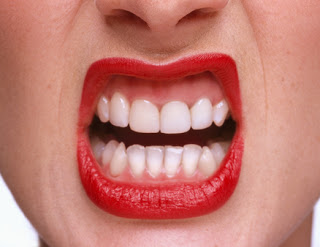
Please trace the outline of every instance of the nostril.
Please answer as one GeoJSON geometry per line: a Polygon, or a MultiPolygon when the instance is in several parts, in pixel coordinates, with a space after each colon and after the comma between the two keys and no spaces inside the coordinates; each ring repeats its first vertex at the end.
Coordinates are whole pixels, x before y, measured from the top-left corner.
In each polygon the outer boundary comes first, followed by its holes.
{"type": "Polygon", "coordinates": [[[124,24],[131,25],[139,26],[145,28],[149,29],[149,27],[146,21],[145,21],[137,15],[129,11],[120,9],[114,9],[105,17],[108,24],[114,21],[120,22],[124,24]]]}
{"type": "Polygon", "coordinates": [[[187,22],[196,20],[205,19],[210,17],[217,12],[211,10],[213,9],[210,8],[200,8],[202,9],[198,9],[191,12],[180,19],[177,24],[181,24],[187,22]]]}

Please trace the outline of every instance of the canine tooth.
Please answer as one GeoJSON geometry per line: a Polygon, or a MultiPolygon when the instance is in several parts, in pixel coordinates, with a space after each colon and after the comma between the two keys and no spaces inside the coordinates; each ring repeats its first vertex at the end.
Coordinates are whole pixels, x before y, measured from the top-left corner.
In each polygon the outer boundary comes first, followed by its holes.
{"type": "Polygon", "coordinates": [[[148,169],[149,173],[154,177],[157,177],[161,172],[163,163],[164,153],[164,147],[158,146],[150,146],[146,147],[146,157],[148,169]]]}
{"type": "Polygon", "coordinates": [[[198,100],[193,106],[190,111],[191,111],[192,127],[192,129],[198,130],[199,129],[204,129],[212,125],[213,113],[213,108],[210,100],[206,98],[205,98],[198,100]]]}
{"type": "Polygon", "coordinates": [[[190,112],[187,105],[185,103],[178,101],[174,101],[166,104],[162,107],[160,115],[160,120],[161,124],[160,128],[162,133],[172,134],[175,133],[183,133],[189,131],[191,126],[191,119],[190,112]]]}
{"type": "Polygon", "coordinates": [[[127,152],[129,164],[132,172],[135,176],[141,176],[144,171],[146,166],[145,157],[145,147],[144,147],[140,145],[133,145],[128,148],[127,147],[127,152]]]}
{"type": "Polygon", "coordinates": [[[105,146],[104,150],[102,154],[102,163],[103,165],[107,165],[111,161],[114,154],[119,144],[117,141],[113,140],[110,140],[105,146]]]}
{"type": "Polygon", "coordinates": [[[110,120],[111,124],[112,124],[119,127],[128,127],[130,106],[128,101],[125,96],[119,93],[115,93],[112,97],[111,99],[110,106],[110,120]]]}
{"type": "Polygon", "coordinates": [[[153,104],[150,102],[146,100],[136,100],[132,103],[130,111],[130,118],[129,122],[130,128],[134,131],[144,133],[155,133],[159,132],[160,128],[160,116],[158,108],[153,104]]]}
{"type": "Polygon", "coordinates": [[[229,145],[231,144],[228,142],[218,142],[210,145],[210,149],[218,165],[219,164],[220,164],[224,158],[229,145]]]}
{"type": "Polygon", "coordinates": [[[99,118],[101,122],[105,123],[109,121],[109,101],[105,96],[101,96],[98,103],[97,108],[97,113],[99,118]]]}
{"type": "Polygon", "coordinates": [[[227,100],[223,100],[214,106],[213,107],[213,121],[218,127],[222,126],[227,116],[229,111],[229,107],[227,102],[225,101],[227,100]]]}
{"type": "Polygon", "coordinates": [[[200,157],[199,162],[199,169],[202,174],[206,176],[211,176],[217,168],[217,165],[212,153],[208,147],[203,147],[203,151],[200,157]]]}
{"type": "Polygon", "coordinates": [[[183,148],[181,147],[166,146],[165,149],[164,166],[168,177],[173,177],[177,172],[180,165],[182,156],[183,148]]]}
{"type": "Polygon", "coordinates": [[[94,156],[99,163],[101,162],[102,155],[104,151],[106,145],[105,144],[103,141],[96,137],[92,140],[91,144],[92,148],[92,149],[94,156]]]}
{"type": "Polygon", "coordinates": [[[184,172],[186,176],[192,176],[196,170],[197,169],[197,165],[202,151],[202,149],[200,146],[192,144],[187,144],[189,145],[185,145],[184,148],[182,158],[182,165],[184,172]]]}
{"type": "Polygon", "coordinates": [[[124,143],[120,143],[115,151],[110,164],[110,172],[112,176],[116,177],[122,174],[122,173],[126,167],[128,162],[126,151],[126,149],[124,143]]]}

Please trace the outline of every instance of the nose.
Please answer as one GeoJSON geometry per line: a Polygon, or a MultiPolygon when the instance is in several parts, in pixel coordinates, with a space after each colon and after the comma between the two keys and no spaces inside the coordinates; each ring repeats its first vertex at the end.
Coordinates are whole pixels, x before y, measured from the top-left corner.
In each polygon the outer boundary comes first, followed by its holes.
{"type": "Polygon", "coordinates": [[[165,33],[174,31],[177,26],[185,20],[195,20],[200,19],[201,16],[208,15],[221,10],[226,6],[229,0],[95,0],[97,8],[104,16],[110,17],[116,17],[119,19],[128,20],[128,18],[135,23],[143,23],[154,33],[165,33]]]}

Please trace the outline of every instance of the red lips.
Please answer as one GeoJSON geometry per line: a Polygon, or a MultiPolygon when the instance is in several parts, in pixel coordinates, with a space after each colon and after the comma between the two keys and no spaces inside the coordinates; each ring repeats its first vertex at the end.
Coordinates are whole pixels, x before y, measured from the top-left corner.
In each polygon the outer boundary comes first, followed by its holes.
{"type": "Polygon", "coordinates": [[[223,54],[205,54],[196,56],[187,57],[168,64],[158,65],[150,64],[136,60],[121,58],[109,58],[98,61],[91,65],[85,79],[79,113],[78,142],[77,156],[80,175],[83,186],[90,199],[98,206],[107,212],[121,217],[143,219],[179,219],[204,215],[218,209],[230,198],[237,184],[240,175],[241,163],[243,151],[243,140],[241,135],[242,125],[240,89],[236,65],[233,59],[223,54]],[[93,118],[97,100],[108,81],[109,75],[119,74],[149,79],[174,79],[200,73],[205,71],[211,71],[218,79],[228,100],[232,113],[233,118],[237,123],[237,128],[228,152],[218,171],[211,177],[205,181],[198,182],[161,184],[153,185],[133,184],[113,181],[104,176],[100,167],[93,156],[88,135],[88,128],[93,118]]]}

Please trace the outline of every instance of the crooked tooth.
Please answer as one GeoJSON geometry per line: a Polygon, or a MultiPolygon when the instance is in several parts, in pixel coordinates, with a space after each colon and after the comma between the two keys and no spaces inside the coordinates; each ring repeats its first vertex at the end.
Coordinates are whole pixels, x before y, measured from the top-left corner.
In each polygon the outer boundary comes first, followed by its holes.
{"type": "Polygon", "coordinates": [[[105,96],[101,96],[98,103],[97,108],[97,113],[99,118],[101,122],[105,123],[109,121],[109,101],[105,96]]]}
{"type": "Polygon", "coordinates": [[[127,147],[127,152],[129,164],[132,172],[134,175],[138,177],[142,175],[145,169],[146,165],[145,151],[145,147],[144,147],[140,145],[133,145],[128,148],[127,147]]]}
{"type": "Polygon", "coordinates": [[[203,150],[199,160],[199,165],[198,163],[199,170],[202,174],[208,177],[212,175],[217,168],[217,165],[212,153],[208,147],[203,147],[203,150]]]}
{"type": "Polygon", "coordinates": [[[110,103],[110,121],[112,125],[120,127],[127,127],[129,122],[129,116],[130,106],[128,101],[125,96],[119,93],[115,93],[112,97],[110,103]]]}
{"type": "Polygon", "coordinates": [[[116,177],[122,174],[122,173],[126,167],[128,162],[126,151],[126,149],[124,143],[120,143],[115,151],[110,164],[110,172],[112,176],[116,177]]]}
{"type": "Polygon", "coordinates": [[[230,146],[230,142],[218,142],[210,145],[210,149],[218,165],[219,164],[220,164],[224,158],[226,154],[226,152],[229,146],[230,146]]]}
{"type": "Polygon", "coordinates": [[[162,133],[173,134],[183,133],[189,131],[191,126],[191,119],[190,112],[187,105],[185,103],[178,101],[174,101],[166,104],[162,107],[160,115],[160,129],[162,133]]]}
{"type": "Polygon", "coordinates": [[[168,177],[173,177],[177,172],[180,165],[182,156],[183,148],[181,147],[166,146],[165,149],[164,165],[166,173],[168,177]]]}
{"type": "Polygon", "coordinates": [[[227,102],[225,101],[227,100],[223,100],[214,106],[213,107],[213,121],[218,127],[222,126],[227,116],[229,111],[229,107],[227,102]]]}
{"type": "Polygon", "coordinates": [[[160,129],[160,116],[158,108],[153,104],[150,102],[146,100],[136,100],[131,104],[130,117],[129,123],[131,129],[136,132],[147,133],[158,133],[160,129]]]}
{"type": "Polygon", "coordinates": [[[193,175],[197,168],[197,166],[202,150],[202,149],[200,146],[192,144],[189,144],[184,146],[183,154],[182,159],[182,165],[185,175],[189,177],[193,175]]]}
{"type": "Polygon", "coordinates": [[[213,113],[213,108],[211,102],[208,98],[204,98],[199,100],[193,105],[193,106],[190,111],[191,111],[192,127],[192,129],[198,130],[199,129],[204,129],[212,125],[213,113]]]}
{"type": "Polygon", "coordinates": [[[102,164],[105,165],[109,164],[119,144],[117,141],[113,140],[112,140],[108,142],[106,146],[105,144],[104,150],[102,154],[102,164]]]}
{"type": "Polygon", "coordinates": [[[156,177],[161,173],[162,169],[164,154],[164,147],[158,146],[148,146],[150,147],[146,147],[146,157],[148,170],[150,174],[154,177],[156,177]]]}

